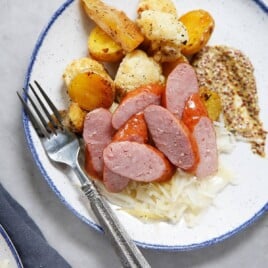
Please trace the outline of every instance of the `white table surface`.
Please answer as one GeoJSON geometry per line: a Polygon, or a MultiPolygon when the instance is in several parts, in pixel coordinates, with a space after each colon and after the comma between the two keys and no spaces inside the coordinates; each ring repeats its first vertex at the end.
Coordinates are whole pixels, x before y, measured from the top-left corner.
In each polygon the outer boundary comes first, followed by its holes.
{"type": "MultiPolygon", "coordinates": [[[[25,141],[21,120],[21,108],[15,92],[22,88],[26,71],[31,53],[38,36],[54,11],[62,4],[63,0],[44,1],[40,0],[0,0],[0,66],[1,70],[0,109],[0,120],[1,124],[0,139],[1,156],[0,163],[1,174],[0,178],[1,182],[6,188],[25,208],[41,229],[49,242],[73,267],[95,267],[99,268],[106,267],[120,267],[119,261],[104,236],[96,232],[77,218],[59,201],[43,179],[33,161],[25,141]]],[[[186,252],[169,253],[150,250],[141,250],[153,267],[163,267],[167,268],[176,267],[225,267],[268,267],[268,215],[266,214],[254,224],[234,237],[212,247],[186,252]]]]}

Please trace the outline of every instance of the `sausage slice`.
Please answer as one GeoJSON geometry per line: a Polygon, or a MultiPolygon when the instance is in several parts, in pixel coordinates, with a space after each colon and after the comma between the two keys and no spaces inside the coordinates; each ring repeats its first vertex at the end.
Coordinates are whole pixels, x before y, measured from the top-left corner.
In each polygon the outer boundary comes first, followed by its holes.
{"type": "Polygon", "coordinates": [[[163,86],[156,84],[151,84],[149,85],[143,86],[137,89],[130,92],[125,96],[120,104],[115,111],[112,118],[112,124],[115,129],[118,129],[124,125],[130,117],[138,113],[143,111],[148,105],[153,104],[160,104],[161,100],[161,96],[164,90],[163,86]]]}
{"type": "Polygon", "coordinates": [[[181,119],[182,113],[186,102],[190,95],[194,93],[198,92],[199,87],[197,77],[194,68],[190,65],[186,63],[179,63],[173,70],[169,75],[167,79],[165,92],[163,98],[163,103],[165,107],[179,119],[181,119]]]}
{"type": "Polygon", "coordinates": [[[193,167],[198,160],[198,152],[193,138],[187,127],[170,112],[166,109],[160,106],[154,105],[150,105],[144,110],[144,114],[145,118],[149,131],[156,146],[170,161],[174,165],[182,169],[187,170],[193,167]]]}
{"type": "Polygon", "coordinates": [[[101,179],[103,172],[103,150],[111,141],[114,130],[111,123],[112,118],[112,114],[107,110],[103,108],[99,108],[92,111],[87,114],[84,122],[83,137],[85,144],[86,149],[85,156],[85,168],[89,175],[93,176],[92,177],[101,179]]]}
{"type": "MultiPolygon", "coordinates": [[[[134,115],[117,131],[113,137],[112,142],[120,141],[134,141],[140,143],[145,143],[148,141],[148,137],[147,128],[143,113],[138,114],[134,115]]],[[[104,185],[108,191],[116,193],[117,192],[121,192],[128,184],[130,180],[129,178],[120,175],[111,171],[108,167],[104,165],[103,177],[103,181],[104,185]]]]}
{"type": "Polygon", "coordinates": [[[117,174],[124,177],[137,181],[147,182],[158,181],[164,181],[170,179],[174,173],[174,169],[170,163],[160,151],[150,145],[127,141],[122,141],[120,142],[112,142],[104,149],[103,154],[104,162],[108,169],[117,174]]]}
{"type": "Polygon", "coordinates": [[[202,116],[199,120],[195,126],[193,130],[193,135],[196,141],[199,153],[200,159],[195,172],[197,177],[201,178],[206,177],[212,175],[216,173],[218,169],[218,158],[216,138],[216,134],[213,125],[212,121],[207,117],[202,116]]]}
{"type": "Polygon", "coordinates": [[[122,191],[128,184],[130,180],[127,177],[121,176],[118,174],[111,171],[108,167],[104,165],[103,176],[103,183],[106,189],[110,192],[117,193],[122,191]]]}
{"type": "Polygon", "coordinates": [[[135,115],[134,115],[117,131],[113,137],[113,141],[135,141],[139,143],[147,143],[148,139],[148,135],[147,128],[143,113],[139,113],[135,115]]]}

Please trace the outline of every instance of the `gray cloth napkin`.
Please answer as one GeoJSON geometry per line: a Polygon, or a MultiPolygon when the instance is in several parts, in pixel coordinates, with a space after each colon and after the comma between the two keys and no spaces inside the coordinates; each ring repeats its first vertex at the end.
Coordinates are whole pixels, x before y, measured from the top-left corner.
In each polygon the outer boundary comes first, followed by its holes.
{"type": "Polygon", "coordinates": [[[67,268],[71,267],[58,253],[58,252],[49,245],[44,236],[38,227],[34,222],[29,216],[23,207],[18,204],[10,195],[4,188],[0,183],[0,223],[4,228],[8,234],[12,241],[18,253],[25,268],[36,268],[40,267],[45,268],[67,268]]]}

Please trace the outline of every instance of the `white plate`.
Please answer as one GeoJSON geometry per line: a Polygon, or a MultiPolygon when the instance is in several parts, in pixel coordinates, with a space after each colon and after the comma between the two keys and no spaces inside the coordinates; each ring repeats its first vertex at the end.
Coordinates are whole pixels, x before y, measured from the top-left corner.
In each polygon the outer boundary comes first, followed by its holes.
{"type": "MultiPolygon", "coordinates": [[[[197,226],[191,229],[180,223],[176,225],[165,223],[144,223],[123,212],[115,211],[132,238],[142,247],[174,251],[179,250],[187,250],[211,245],[227,238],[240,231],[257,219],[267,210],[268,168],[268,158],[264,159],[252,154],[248,145],[242,143],[237,145],[233,153],[224,158],[224,162],[231,167],[237,178],[237,186],[229,186],[216,198],[214,207],[210,208],[197,226]]],[[[261,118],[264,123],[265,129],[268,129],[268,79],[267,72],[268,55],[267,51],[268,43],[268,18],[267,14],[268,10],[263,1],[237,0],[224,0],[219,1],[211,0],[200,1],[196,0],[174,1],[180,14],[193,9],[205,9],[213,15],[216,25],[210,44],[223,44],[240,49],[251,59],[255,68],[261,111],[261,118]]],[[[38,80],[59,108],[66,108],[66,90],[63,85],[62,74],[67,64],[74,59],[88,55],[87,46],[87,38],[93,24],[86,16],[80,6],[80,1],[69,0],[60,7],[50,20],[40,37],[33,52],[26,79],[25,86],[34,79],[38,80]]],[[[89,209],[82,195],[74,185],[76,181],[69,169],[51,164],[47,158],[34,131],[30,128],[28,120],[25,116],[23,120],[28,143],[35,160],[42,174],[59,199],[78,217],[97,230],[101,229],[89,209]]],[[[135,19],[135,12],[138,1],[108,0],[104,1],[124,11],[131,17],[135,19]]]]}
{"type": "Polygon", "coordinates": [[[2,226],[1,224],[0,227],[0,267],[10,268],[23,268],[20,258],[11,240],[6,232],[2,226]]]}

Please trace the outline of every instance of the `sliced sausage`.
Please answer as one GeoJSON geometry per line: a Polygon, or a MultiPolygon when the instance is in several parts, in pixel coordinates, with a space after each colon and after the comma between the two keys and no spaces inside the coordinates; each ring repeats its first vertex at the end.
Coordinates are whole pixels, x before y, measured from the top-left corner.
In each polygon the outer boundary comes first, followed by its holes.
{"type": "Polygon", "coordinates": [[[181,119],[182,114],[185,104],[186,100],[188,99],[191,94],[198,92],[199,87],[198,86],[198,82],[196,74],[194,68],[190,65],[186,63],[179,63],[173,70],[169,75],[167,79],[165,93],[164,91],[163,102],[164,106],[179,119],[181,119]]]}
{"type": "Polygon", "coordinates": [[[122,191],[128,184],[130,180],[127,177],[121,176],[118,174],[113,172],[104,165],[103,176],[103,183],[106,189],[110,192],[117,193],[122,191]]]}
{"type": "Polygon", "coordinates": [[[140,143],[147,143],[148,139],[148,135],[147,128],[143,113],[139,113],[137,114],[132,116],[115,134],[113,138],[113,141],[134,141],[140,143]]]}
{"type": "Polygon", "coordinates": [[[158,181],[164,181],[170,179],[174,173],[174,168],[161,152],[155,148],[147,144],[141,144],[136,142],[124,141],[119,142],[113,142],[108,145],[104,150],[103,155],[105,165],[113,172],[121,176],[137,181],[147,182],[158,181]]]}
{"type": "Polygon", "coordinates": [[[202,116],[208,116],[207,110],[200,97],[198,93],[195,93],[191,95],[186,102],[183,112],[182,116],[182,120],[184,124],[188,127],[191,132],[193,131],[194,127],[202,116]]]}
{"type": "MultiPolygon", "coordinates": [[[[146,125],[143,113],[138,114],[134,115],[117,131],[113,137],[112,141],[134,141],[140,143],[146,143],[148,140],[147,126],[146,125]]],[[[125,177],[113,172],[105,165],[104,166],[103,177],[103,181],[104,185],[109,192],[121,192],[128,184],[130,180],[129,178],[125,177]]]]}
{"type": "Polygon", "coordinates": [[[169,159],[171,163],[178,167],[182,169],[187,170],[193,167],[198,161],[198,151],[196,145],[192,136],[187,127],[170,112],[166,109],[160,106],[154,105],[150,105],[144,110],[144,114],[148,129],[157,148],[169,159]]]}
{"type": "Polygon", "coordinates": [[[128,93],[123,99],[120,104],[115,111],[112,118],[112,124],[115,129],[118,129],[124,125],[130,117],[138,113],[143,111],[148,105],[153,104],[160,104],[162,94],[164,90],[163,86],[156,84],[152,84],[144,86],[139,88],[128,93]]]}
{"type": "Polygon", "coordinates": [[[85,161],[84,166],[87,173],[94,178],[98,179],[102,179],[103,175],[102,176],[103,168],[103,164],[102,153],[103,149],[104,149],[102,145],[97,148],[97,146],[93,146],[88,144],[85,144],[85,161]]]}
{"type": "Polygon", "coordinates": [[[111,141],[114,130],[111,123],[112,118],[112,114],[107,110],[103,108],[99,108],[92,111],[87,114],[84,123],[83,137],[85,144],[86,149],[85,158],[85,168],[88,173],[95,178],[102,179],[103,167],[103,150],[111,141]]]}
{"type": "Polygon", "coordinates": [[[197,177],[201,178],[206,177],[212,175],[216,173],[218,169],[218,156],[215,130],[212,121],[207,117],[201,117],[198,122],[195,126],[193,130],[193,137],[195,138],[199,152],[200,157],[200,161],[197,165],[195,173],[197,177]]]}

